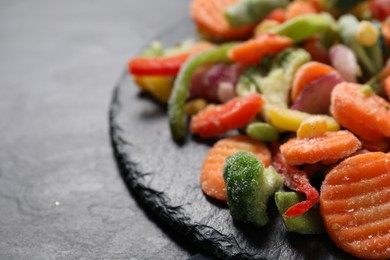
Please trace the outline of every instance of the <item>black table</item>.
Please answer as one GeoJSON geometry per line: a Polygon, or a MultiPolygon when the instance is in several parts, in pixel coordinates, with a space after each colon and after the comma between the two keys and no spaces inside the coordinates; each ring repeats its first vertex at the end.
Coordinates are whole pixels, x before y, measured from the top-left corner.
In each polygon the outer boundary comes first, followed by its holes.
{"type": "Polygon", "coordinates": [[[108,111],[113,87],[126,66],[126,62],[157,34],[184,17],[188,17],[188,1],[178,0],[112,0],[69,0],[63,1],[41,0],[1,0],[0,5],[0,229],[0,259],[182,259],[197,253],[197,249],[187,243],[139,205],[128,191],[121,178],[114,160],[109,136],[108,111]]]}

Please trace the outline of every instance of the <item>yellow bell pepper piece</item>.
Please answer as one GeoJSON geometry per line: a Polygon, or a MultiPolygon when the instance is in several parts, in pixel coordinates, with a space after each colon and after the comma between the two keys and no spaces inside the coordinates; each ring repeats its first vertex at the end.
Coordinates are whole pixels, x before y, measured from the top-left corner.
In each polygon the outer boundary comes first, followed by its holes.
{"type": "Polygon", "coordinates": [[[265,112],[266,118],[269,123],[275,127],[280,131],[291,131],[296,132],[299,128],[302,122],[308,118],[315,117],[324,118],[326,122],[328,131],[336,131],[340,129],[339,125],[334,118],[329,116],[323,115],[314,115],[299,111],[273,106],[265,106],[265,112]]]}
{"type": "Polygon", "coordinates": [[[160,101],[166,104],[168,100],[173,86],[174,77],[164,76],[137,76],[139,77],[135,77],[135,81],[140,88],[142,90],[148,92],[154,97],[160,101]]]}
{"type": "Polygon", "coordinates": [[[312,138],[320,136],[324,134],[327,130],[327,124],[326,120],[322,117],[318,117],[314,116],[304,120],[301,124],[297,131],[297,137],[300,138],[312,138]]]}

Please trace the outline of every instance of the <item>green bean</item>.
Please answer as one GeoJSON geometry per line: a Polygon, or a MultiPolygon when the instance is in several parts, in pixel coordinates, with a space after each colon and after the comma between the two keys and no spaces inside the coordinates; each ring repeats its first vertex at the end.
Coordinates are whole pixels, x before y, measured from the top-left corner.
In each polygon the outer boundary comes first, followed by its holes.
{"type": "Polygon", "coordinates": [[[276,27],[270,29],[269,32],[289,37],[296,43],[302,42],[304,40],[314,35],[327,30],[331,28],[332,24],[332,20],[325,16],[320,14],[308,14],[299,16],[287,21],[276,27]]]}
{"type": "Polygon", "coordinates": [[[237,44],[235,43],[228,43],[201,53],[189,59],[182,67],[174,83],[174,85],[168,104],[168,114],[171,133],[173,137],[176,141],[183,139],[186,133],[186,121],[185,104],[188,97],[191,78],[195,70],[202,65],[209,63],[223,62],[227,63],[231,61],[228,57],[228,51],[237,44]]]}

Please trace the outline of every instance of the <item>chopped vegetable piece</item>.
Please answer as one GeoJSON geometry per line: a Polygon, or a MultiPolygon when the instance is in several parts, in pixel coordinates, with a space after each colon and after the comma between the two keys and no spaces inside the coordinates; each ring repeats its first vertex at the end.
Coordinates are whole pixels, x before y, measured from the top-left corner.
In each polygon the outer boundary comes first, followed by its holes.
{"type": "MultiPolygon", "coordinates": [[[[310,114],[295,110],[287,109],[282,108],[274,106],[266,106],[266,117],[269,123],[281,131],[292,131],[296,132],[303,121],[306,119],[315,116],[310,114]]],[[[328,116],[324,115],[319,116],[322,117],[326,120],[327,124],[327,131],[336,131],[340,128],[339,124],[335,121],[333,117],[328,116]]]]}
{"type": "Polygon", "coordinates": [[[357,77],[361,76],[362,73],[357,61],[356,55],[348,46],[341,44],[337,44],[332,46],[329,52],[330,59],[333,67],[337,70],[344,79],[349,82],[357,82],[357,77]]]}
{"type": "Polygon", "coordinates": [[[226,188],[225,182],[223,178],[223,168],[226,158],[240,151],[252,152],[267,168],[271,163],[271,153],[265,144],[243,135],[235,135],[219,140],[209,151],[203,162],[200,181],[203,192],[209,196],[222,201],[227,201],[226,188]]]}
{"type": "Polygon", "coordinates": [[[388,76],[388,77],[384,79],[384,86],[387,96],[388,100],[390,100],[390,76],[388,76]]]}
{"type": "Polygon", "coordinates": [[[156,98],[160,101],[164,103],[168,101],[173,85],[174,78],[169,76],[139,76],[134,78],[138,86],[143,90],[149,92],[152,96],[156,98]]]}
{"type": "Polygon", "coordinates": [[[205,99],[211,102],[224,102],[221,98],[224,93],[220,93],[221,89],[223,83],[228,83],[234,88],[230,90],[234,93],[234,89],[244,68],[238,64],[230,64],[218,63],[212,65],[208,64],[201,67],[196,70],[193,74],[191,78],[190,97],[200,97],[205,99]]]}
{"type": "Polygon", "coordinates": [[[242,63],[247,64],[253,64],[259,62],[263,56],[277,53],[293,44],[289,38],[268,33],[259,35],[255,38],[239,44],[233,48],[229,52],[229,58],[233,61],[242,63]]]}
{"type": "Polygon", "coordinates": [[[372,0],[369,5],[371,10],[373,14],[373,17],[381,21],[384,20],[390,16],[390,1],[388,0],[372,0]]]}
{"type": "Polygon", "coordinates": [[[224,11],[224,15],[231,27],[237,27],[250,24],[253,24],[261,20],[271,11],[277,8],[283,7],[287,5],[288,1],[286,0],[240,0],[235,3],[227,7],[224,11]]]}
{"type": "Polygon", "coordinates": [[[357,29],[356,34],[356,38],[358,42],[364,46],[372,46],[376,43],[378,42],[379,32],[379,30],[371,23],[367,21],[361,21],[357,29]]]}
{"type": "Polygon", "coordinates": [[[287,163],[293,165],[311,164],[323,161],[336,161],[344,158],[356,152],[361,146],[360,142],[353,134],[345,130],[332,132],[326,132],[325,134],[311,138],[295,138],[291,139],[279,147],[281,151],[287,163]]]}
{"type": "Polygon", "coordinates": [[[153,57],[137,57],[133,59],[129,62],[129,72],[134,75],[141,76],[173,76],[177,74],[183,64],[192,56],[209,49],[213,47],[214,45],[206,42],[202,42],[197,44],[187,52],[177,54],[173,56],[153,57]]]}
{"type": "Polygon", "coordinates": [[[325,64],[320,63],[315,61],[312,61],[305,64],[298,69],[295,75],[292,85],[291,97],[292,101],[295,101],[300,93],[305,87],[308,84],[312,81],[322,76],[335,71],[334,68],[331,67],[325,64]]]}
{"type": "Polygon", "coordinates": [[[301,192],[306,195],[306,200],[300,202],[290,207],[284,214],[285,217],[289,217],[298,216],[302,215],[319,202],[319,193],[310,183],[306,172],[299,170],[296,166],[287,164],[285,159],[281,153],[277,151],[273,151],[273,165],[278,173],[284,177],[284,184],[289,188],[295,191],[301,192]]]}
{"type": "Polygon", "coordinates": [[[228,51],[236,44],[234,43],[228,43],[219,46],[210,50],[206,51],[195,56],[186,62],[181,69],[175,81],[173,90],[168,103],[168,114],[171,133],[173,137],[177,141],[185,137],[186,129],[186,116],[184,108],[186,102],[189,95],[189,89],[192,75],[198,67],[208,63],[214,63],[223,62],[227,63],[230,61],[227,55],[228,51]]]}
{"type": "Polygon", "coordinates": [[[348,83],[344,82],[337,85],[334,89],[332,93],[330,110],[332,114],[338,122],[346,128],[353,132],[364,140],[378,140],[383,139],[383,136],[390,137],[390,110],[388,109],[390,103],[385,100],[374,93],[370,93],[366,94],[361,90],[365,88],[362,85],[353,83],[348,83]]]}
{"type": "Polygon", "coordinates": [[[314,14],[318,12],[311,2],[295,1],[293,2],[292,2],[287,6],[286,13],[286,19],[289,20],[298,16],[304,15],[307,14],[314,14]]]}
{"type": "Polygon", "coordinates": [[[207,35],[213,38],[219,38],[232,40],[246,38],[250,36],[254,27],[253,25],[246,25],[236,28],[232,28],[228,23],[223,13],[226,8],[231,5],[236,3],[239,0],[193,0],[191,4],[191,16],[195,23],[201,31],[207,35]]]}
{"type": "Polygon", "coordinates": [[[327,232],[336,245],[345,251],[357,257],[367,259],[390,259],[390,253],[389,249],[390,241],[390,209],[389,205],[390,197],[390,154],[377,152],[356,155],[345,160],[338,165],[329,172],[321,186],[320,207],[321,212],[327,232]]]}
{"type": "Polygon", "coordinates": [[[255,116],[259,111],[263,105],[264,101],[260,94],[255,93],[248,96],[235,98],[228,102],[215,107],[214,109],[203,110],[192,118],[190,126],[192,132],[206,138],[217,136],[238,128],[246,126],[255,116]]]}
{"type": "Polygon", "coordinates": [[[259,35],[268,31],[268,30],[277,26],[281,23],[275,20],[269,19],[265,19],[262,21],[256,26],[255,31],[255,35],[259,35]]]}
{"type": "Polygon", "coordinates": [[[227,200],[233,219],[261,226],[265,225],[268,221],[268,217],[266,211],[268,198],[274,194],[283,184],[283,178],[271,167],[264,169],[264,167],[257,157],[247,152],[240,152],[228,157],[224,166],[223,172],[223,176],[226,183],[227,196],[227,200]]]}
{"type": "Polygon", "coordinates": [[[265,19],[268,19],[276,21],[280,23],[281,23],[285,22],[286,18],[286,14],[285,9],[281,8],[276,8],[267,15],[265,19]]]}
{"type": "Polygon", "coordinates": [[[256,122],[248,125],[246,131],[249,136],[254,139],[257,140],[265,142],[271,142],[275,141],[279,139],[279,133],[276,128],[275,128],[269,124],[261,122],[256,122]]]}
{"type": "Polygon", "coordinates": [[[330,29],[332,25],[332,20],[325,16],[318,14],[305,14],[307,15],[302,15],[289,20],[285,22],[277,27],[270,29],[269,32],[284,36],[291,38],[294,43],[298,43],[303,41],[318,33],[323,32],[330,29]]]}
{"type": "Polygon", "coordinates": [[[332,72],[322,76],[312,81],[304,87],[291,107],[291,109],[300,111],[312,114],[329,114],[329,109],[331,101],[331,93],[337,84],[343,82],[343,80],[340,75],[336,72],[332,72]]]}
{"type": "Polygon", "coordinates": [[[201,111],[202,110],[207,106],[207,101],[201,98],[196,98],[198,99],[194,99],[186,103],[185,108],[185,112],[190,115],[194,115],[201,111]]]}
{"type": "Polygon", "coordinates": [[[324,135],[326,133],[327,129],[327,124],[325,118],[313,117],[307,119],[302,122],[298,130],[297,131],[297,137],[301,139],[304,138],[312,138],[324,135]]]}
{"type": "Polygon", "coordinates": [[[309,53],[312,60],[315,61],[326,64],[330,64],[329,54],[327,49],[322,41],[319,37],[312,37],[310,38],[304,42],[304,46],[303,48],[309,53]]]}
{"type": "Polygon", "coordinates": [[[294,232],[304,234],[317,234],[324,233],[325,230],[320,213],[319,208],[312,208],[307,212],[299,216],[292,217],[288,217],[284,216],[284,214],[288,208],[304,200],[304,196],[296,192],[275,192],[275,200],[279,213],[283,216],[283,220],[286,228],[289,232],[294,232]]]}
{"type": "Polygon", "coordinates": [[[352,15],[343,15],[338,21],[340,29],[340,37],[343,43],[353,50],[357,56],[358,60],[365,70],[372,76],[379,72],[381,70],[383,63],[383,54],[380,46],[379,41],[371,47],[365,47],[358,42],[356,38],[356,34],[359,26],[359,21],[352,15]]]}

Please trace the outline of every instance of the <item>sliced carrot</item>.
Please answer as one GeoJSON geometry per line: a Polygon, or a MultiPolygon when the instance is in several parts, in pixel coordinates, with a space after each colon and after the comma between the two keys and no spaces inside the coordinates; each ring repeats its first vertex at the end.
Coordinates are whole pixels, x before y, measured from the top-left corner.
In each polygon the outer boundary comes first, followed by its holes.
{"type": "Polygon", "coordinates": [[[259,35],[255,38],[242,43],[231,49],[228,54],[230,59],[236,62],[247,64],[251,64],[258,63],[263,56],[277,53],[286,48],[292,45],[293,42],[290,38],[269,33],[265,33],[259,35]]]}
{"type": "Polygon", "coordinates": [[[201,42],[196,44],[188,51],[171,56],[155,57],[137,57],[129,61],[128,68],[130,74],[140,76],[173,76],[177,74],[181,67],[185,62],[189,58],[194,55],[211,48],[215,46],[211,43],[205,42],[201,42]]]}
{"type": "Polygon", "coordinates": [[[292,84],[292,88],[291,97],[292,101],[295,101],[300,93],[302,91],[306,84],[322,76],[332,72],[335,72],[335,69],[325,64],[319,62],[313,61],[305,64],[300,67],[295,74],[295,76],[292,84]]]}
{"type": "Polygon", "coordinates": [[[338,247],[351,254],[357,257],[367,259],[390,259],[390,253],[390,154],[378,152],[360,154],[349,158],[343,161],[329,172],[321,186],[320,201],[320,208],[324,223],[329,235],[338,247]]]}
{"type": "Polygon", "coordinates": [[[368,141],[382,140],[384,136],[390,138],[390,103],[374,93],[370,91],[366,92],[367,86],[363,86],[358,84],[344,82],[337,85],[332,91],[330,111],[338,122],[346,128],[353,132],[361,138],[368,141]]]}
{"type": "Polygon", "coordinates": [[[225,201],[227,200],[225,182],[223,178],[223,167],[227,157],[241,151],[245,151],[253,153],[261,160],[265,167],[269,166],[271,162],[271,153],[265,144],[242,135],[235,135],[218,141],[210,150],[203,162],[200,181],[203,192],[209,196],[217,199],[225,201]]]}
{"type": "Polygon", "coordinates": [[[334,161],[347,157],[356,151],[361,147],[361,142],[350,132],[345,130],[341,130],[336,132],[326,132],[325,134],[311,138],[295,138],[291,139],[282,145],[280,147],[281,152],[285,158],[288,164],[295,165],[310,164],[325,161],[325,162],[334,161]]]}
{"type": "Polygon", "coordinates": [[[241,27],[235,28],[231,28],[228,23],[224,16],[223,12],[226,7],[237,2],[239,0],[194,0],[191,4],[190,10],[192,18],[202,33],[204,33],[214,38],[233,39],[240,39],[247,38],[251,35],[255,25],[246,25],[241,27]]]}
{"type": "Polygon", "coordinates": [[[264,101],[260,94],[255,93],[244,97],[236,97],[228,102],[209,109],[203,110],[193,117],[191,121],[190,128],[192,132],[205,138],[217,136],[238,128],[246,126],[256,115],[264,104],[264,101]]]}
{"type": "Polygon", "coordinates": [[[293,2],[292,2],[287,6],[286,13],[286,19],[288,20],[301,15],[308,14],[312,14],[317,13],[317,11],[315,7],[311,2],[295,1],[293,2]]]}
{"type": "Polygon", "coordinates": [[[286,20],[286,11],[282,8],[276,8],[267,15],[265,19],[275,20],[276,21],[282,23],[286,20]]]}

